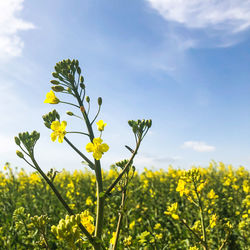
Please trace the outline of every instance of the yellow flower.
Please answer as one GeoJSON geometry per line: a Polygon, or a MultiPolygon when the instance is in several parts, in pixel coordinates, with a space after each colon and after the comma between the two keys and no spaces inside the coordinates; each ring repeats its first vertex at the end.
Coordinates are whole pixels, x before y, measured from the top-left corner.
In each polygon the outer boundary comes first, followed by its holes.
{"type": "Polygon", "coordinates": [[[106,123],[104,123],[103,120],[100,120],[96,123],[99,131],[103,131],[105,126],[108,124],[106,123]]]}
{"type": "Polygon", "coordinates": [[[189,193],[189,189],[188,191],[185,187],[186,183],[184,180],[180,179],[179,180],[178,185],[176,189],[177,192],[179,192],[181,197],[184,195],[182,194],[188,195],[189,193]]]}
{"type": "Polygon", "coordinates": [[[217,219],[217,215],[215,214],[213,214],[211,219],[210,220],[210,226],[211,228],[215,227],[217,219]]]}
{"type": "Polygon", "coordinates": [[[90,215],[89,211],[86,210],[80,214],[81,221],[82,225],[86,228],[89,233],[92,234],[94,232],[95,228],[94,224],[93,226],[94,218],[90,215]]]}
{"type": "Polygon", "coordinates": [[[113,232],[112,235],[112,239],[111,237],[110,242],[113,246],[114,245],[116,237],[116,232],[113,232]]]}
{"type": "Polygon", "coordinates": [[[161,224],[160,223],[156,223],[158,224],[155,224],[154,229],[157,230],[157,229],[161,228],[161,224]]]}
{"type": "Polygon", "coordinates": [[[102,143],[103,140],[100,138],[94,138],[92,144],[91,142],[86,145],[86,148],[87,152],[93,152],[93,156],[96,160],[100,160],[104,152],[107,152],[109,150],[109,146],[105,143],[102,143]]]}
{"type": "Polygon", "coordinates": [[[62,121],[61,123],[58,121],[53,121],[51,125],[51,128],[53,131],[51,135],[51,140],[54,141],[58,138],[58,142],[61,143],[63,142],[64,137],[66,133],[65,129],[67,124],[67,122],[66,121],[62,121]]]}
{"type": "Polygon", "coordinates": [[[178,202],[174,203],[166,209],[168,210],[164,212],[164,214],[169,215],[171,215],[173,219],[177,220],[179,219],[179,215],[177,213],[178,203],[176,203],[178,202]]]}
{"type": "Polygon", "coordinates": [[[207,195],[209,199],[214,199],[218,198],[218,194],[217,196],[212,188],[211,191],[207,194],[209,195],[207,195]]]}
{"type": "Polygon", "coordinates": [[[135,221],[132,221],[129,225],[129,229],[132,230],[133,229],[135,225],[135,221]]]}
{"type": "Polygon", "coordinates": [[[44,103],[57,104],[61,101],[55,96],[55,94],[52,90],[46,94],[46,98],[44,102],[44,103]]]}
{"type": "Polygon", "coordinates": [[[126,237],[123,241],[124,245],[126,246],[130,246],[132,243],[132,237],[130,236],[128,237],[126,237]]]}

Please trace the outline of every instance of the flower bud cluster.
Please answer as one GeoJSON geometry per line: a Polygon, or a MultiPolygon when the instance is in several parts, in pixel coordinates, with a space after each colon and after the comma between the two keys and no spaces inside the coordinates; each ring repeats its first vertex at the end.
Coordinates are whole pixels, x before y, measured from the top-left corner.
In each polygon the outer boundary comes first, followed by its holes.
{"type": "Polygon", "coordinates": [[[85,211],[80,214],[72,215],[71,216],[67,215],[66,215],[65,219],[60,220],[58,225],[57,226],[53,225],[51,228],[52,233],[60,240],[66,240],[66,241],[74,243],[76,241],[80,239],[81,233],[80,228],[79,230],[78,224],[82,223],[82,224],[87,230],[91,235],[94,231],[95,227],[93,224],[93,217],[91,216],[90,215],[88,211],[85,211]]]}
{"type": "Polygon", "coordinates": [[[75,82],[75,74],[77,73],[79,76],[80,83],[84,83],[84,79],[82,75],[81,77],[81,69],[79,66],[79,61],[74,59],[73,60],[67,59],[68,60],[63,60],[59,62],[55,65],[55,72],[51,73],[53,77],[58,79],[60,81],[55,80],[51,80],[51,83],[57,85],[61,84],[61,82],[63,82],[71,87],[74,86],[75,82]]]}
{"type": "Polygon", "coordinates": [[[60,220],[58,225],[57,226],[53,225],[51,228],[52,233],[58,238],[56,239],[69,241],[73,240],[75,241],[80,238],[80,231],[77,224],[81,223],[80,222],[80,216],[79,214],[77,215],[70,215],[72,216],[66,215],[65,219],[62,219],[60,220]]]}
{"type": "Polygon", "coordinates": [[[144,120],[136,120],[138,121],[130,120],[128,122],[129,126],[132,128],[133,132],[139,139],[143,139],[143,138],[146,134],[148,130],[152,125],[152,120],[150,119],[151,120],[146,120],[142,119],[144,120]]]}
{"type": "Polygon", "coordinates": [[[50,129],[51,127],[51,123],[56,120],[60,120],[60,116],[56,110],[54,109],[53,111],[49,112],[49,113],[42,116],[42,117],[44,121],[44,125],[48,128],[50,129]]]}
{"type": "Polygon", "coordinates": [[[44,227],[48,224],[49,218],[47,215],[43,215],[39,216],[35,215],[35,216],[30,218],[32,223],[33,223],[36,228],[40,229],[44,229],[44,227]]]}
{"type": "MultiPolygon", "coordinates": [[[[18,146],[20,146],[21,142],[23,142],[22,143],[28,151],[28,152],[32,154],[33,152],[34,147],[37,141],[40,137],[40,133],[36,132],[38,131],[33,131],[30,135],[29,132],[25,132],[21,133],[18,134],[18,137],[15,137],[15,141],[18,146]]],[[[17,150],[16,152],[17,154],[20,158],[24,158],[23,153],[17,150]]]]}

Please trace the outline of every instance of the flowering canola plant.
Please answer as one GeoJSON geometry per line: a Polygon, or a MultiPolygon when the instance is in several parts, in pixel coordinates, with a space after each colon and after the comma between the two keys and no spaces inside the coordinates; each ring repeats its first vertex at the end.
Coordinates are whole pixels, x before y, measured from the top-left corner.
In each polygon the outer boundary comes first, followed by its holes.
{"type": "MultiPolygon", "coordinates": [[[[80,192],[75,190],[77,185],[72,182],[68,183],[67,188],[66,196],[70,201],[66,200],[62,193],[54,183],[58,173],[55,169],[51,169],[46,175],[35,158],[34,148],[40,137],[39,133],[35,131],[31,133],[27,132],[21,133],[15,138],[15,142],[21,149],[16,151],[17,156],[22,159],[39,173],[53,192],[55,196],[67,212],[65,219],[61,219],[58,225],[52,227],[52,231],[57,239],[66,241],[71,249],[76,249],[88,247],[99,250],[104,248],[103,233],[105,225],[104,222],[104,211],[110,207],[107,202],[108,198],[115,189],[119,190],[121,198],[120,209],[125,209],[125,203],[127,199],[128,189],[129,184],[135,173],[135,168],[133,165],[133,161],[140,147],[141,143],[152,124],[152,120],[146,120],[128,121],[135,139],[134,150],[127,146],[130,154],[129,158],[116,163],[116,168],[120,169],[119,173],[115,176],[109,186],[106,186],[102,175],[102,168],[100,160],[104,154],[109,150],[108,144],[103,143],[102,134],[107,123],[100,119],[96,124],[99,136],[95,136],[95,132],[93,125],[99,115],[102,104],[102,97],[97,98],[98,110],[91,120],[90,117],[91,101],[89,96],[86,96],[86,87],[84,83],[84,78],[78,60],[72,60],[68,59],[57,63],[55,66],[55,72],[51,73],[54,78],[51,82],[52,86],[50,91],[46,95],[44,103],[53,104],[61,104],[69,106],[75,110],[65,112],[68,116],[77,118],[84,122],[86,126],[84,131],[66,131],[67,121],[60,121],[60,115],[55,109],[43,116],[44,124],[47,128],[52,130],[51,139],[54,143],[57,139],[59,143],[66,142],[70,148],[78,154],[86,165],[95,173],[95,189],[96,197],[92,199],[87,196],[86,205],[96,205],[96,209],[93,217],[86,211],[80,211],[76,214],[74,210],[79,200],[71,201],[76,193],[80,199],[80,192]],[[87,141],[85,148],[87,152],[92,153],[93,159],[88,158],[87,154],[76,147],[70,137],[72,133],[84,136],[87,141]],[[59,98],[55,95],[54,91],[60,94],[66,94],[72,97],[70,101],[59,98]],[[82,219],[80,220],[76,219],[79,214],[82,219]]],[[[111,243],[112,249],[117,249],[119,235],[122,228],[122,223],[123,217],[122,213],[117,213],[117,219],[118,223],[115,229],[115,234],[111,243]]],[[[46,239],[44,228],[40,229],[45,248],[50,249],[49,243],[46,239]]],[[[92,188],[92,181],[88,185],[92,188]]]]}

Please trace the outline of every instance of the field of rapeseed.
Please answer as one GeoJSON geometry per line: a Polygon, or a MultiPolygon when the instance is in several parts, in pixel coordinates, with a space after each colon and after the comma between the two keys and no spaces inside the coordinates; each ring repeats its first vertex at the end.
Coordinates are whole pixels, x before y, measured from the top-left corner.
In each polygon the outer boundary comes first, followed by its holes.
{"type": "MultiPolygon", "coordinates": [[[[105,201],[109,209],[105,210],[104,221],[105,226],[103,236],[104,247],[108,249],[114,238],[117,221],[119,213],[123,215],[123,223],[117,249],[249,249],[250,243],[250,193],[249,171],[242,167],[235,169],[231,166],[226,166],[222,163],[211,162],[207,168],[196,167],[189,170],[177,170],[170,167],[166,170],[153,171],[145,169],[141,174],[134,172],[134,176],[127,190],[127,200],[124,208],[120,208],[121,198],[119,185],[105,201]]],[[[95,223],[96,184],[95,175],[88,170],[71,172],[63,171],[53,176],[53,182],[76,215],[77,216],[69,216],[48,185],[36,172],[28,174],[23,170],[14,170],[8,163],[0,173],[0,249],[88,249],[88,243],[77,227],[75,221],[81,221],[91,235],[94,231],[95,223]]],[[[105,187],[107,187],[118,174],[118,170],[112,166],[110,171],[102,172],[105,187]]]]}

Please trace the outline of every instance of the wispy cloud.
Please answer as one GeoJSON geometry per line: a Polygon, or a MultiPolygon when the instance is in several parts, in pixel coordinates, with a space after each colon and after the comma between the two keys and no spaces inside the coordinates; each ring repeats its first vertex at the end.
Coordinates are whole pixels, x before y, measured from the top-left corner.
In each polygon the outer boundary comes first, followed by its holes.
{"type": "Polygon", "coordinates": [[[240,40],[238,36],[240,32],[248,30],[250,27],[250,2],[247,0],[216,0],[212,1],[206,0],[194,0],[190,1],[182,0],[147,0],[152,8],[156,10],[164,19],[172,23],[179,24],[179,27],[187,28],[190,32],[188,35],[199,41],[201,39],[193,32],[195,30],[200,32],[199,36],[204,36],[209,39],[212,46],[227,47],[232,46],[240,40]]]}
{"type": "Polygon", "coordinates": [[[166,167],[170,164],[172,164],[177,162],[182,158],[178,156],[172,156],[174,157],[168,156],[164,157],[160,157],[147,154],[141,154],[143,155],[138,155],[138,156],[135,160],[135,166],[144,167],[151,167],[153,166],[158,168],[161,167],[166,167]]]}
{"type": "Polygon", "coordinates": [[[200,141],[187,141],[181,146],[184,148],[189,148],[195,150],[193,151],[202,152],[210,152],[215,150],[215,147],[210,145],[208,145],[204,142],[200,141]]]}
{"type": "Polygon", "coordinates": [[[20,56],[24,45],[24,43],[18,34],[19,31],[33,29],[35,26],[31,23],[23,20],[16,15],[22,11],[23,7],[23,0],[5,0],[0,2],[0,59],[8,59],[12,57],[20,56]]]}

